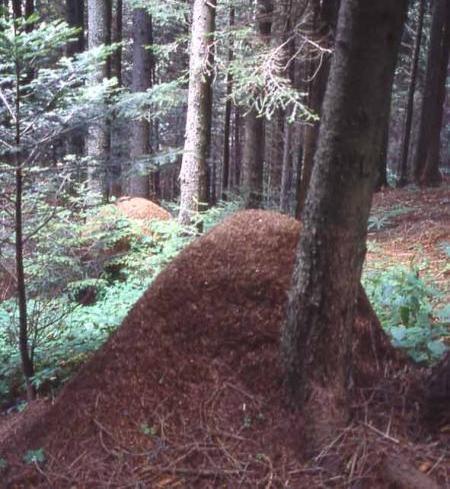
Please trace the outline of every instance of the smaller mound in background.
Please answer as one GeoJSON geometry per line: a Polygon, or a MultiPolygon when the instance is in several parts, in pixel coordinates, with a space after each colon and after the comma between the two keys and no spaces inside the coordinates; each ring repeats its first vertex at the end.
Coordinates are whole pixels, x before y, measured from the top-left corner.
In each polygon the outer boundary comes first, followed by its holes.
{"type": "Polygon", "coordinates": [[[169,220],[171,217],[170,213],[152,201],[143,198],[133,197],[122,197],[117,201],[116,206],[124,215],[126,217],[130,219],[141,220],[169,220]]]}

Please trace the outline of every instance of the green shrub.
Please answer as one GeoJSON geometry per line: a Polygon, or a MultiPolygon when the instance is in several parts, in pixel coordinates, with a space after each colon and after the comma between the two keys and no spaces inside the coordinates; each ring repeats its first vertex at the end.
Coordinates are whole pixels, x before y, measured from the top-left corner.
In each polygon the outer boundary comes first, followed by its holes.
{"type": "Polygon", "coordinates": [[[433,307],[433,303],[441,297],[441,292],[427,284],[420,276],[417,268],[407,268],[399,265],[386,270],[367,273],[364,278],[364,286],[378,316],[384,328],[390,336],[394,345],[405,350],[416,362],[432,362],[438,360],[447,349],[441,338],[449,334],[449,317],[445,315],[446,309],[439,311],[433,307]]]}

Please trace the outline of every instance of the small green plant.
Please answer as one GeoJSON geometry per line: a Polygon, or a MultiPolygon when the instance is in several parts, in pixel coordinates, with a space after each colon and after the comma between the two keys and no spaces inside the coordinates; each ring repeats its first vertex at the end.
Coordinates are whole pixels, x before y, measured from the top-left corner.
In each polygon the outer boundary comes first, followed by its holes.
{"type": "Polygon", "coordinates": [[[46,459],[45,454],[43,448],[38,448],[40,449],[32,450],[28,450],[25,454],[23,458],[24,462],[28,464],[40,464],[44,463],[46,459]]]}
{"type": "Polygon", "coordinates": [[[0,474],[4,471],[5,471],[8,465],[7,461],[3,458],[0,458],[0,474]]]}
{"type": "Polygon", "coordinates": [[[395,347],[404,348],[414,360],[420,362],[432,362],[438,360],[446,350],[442,338],[449,334],[449,321],[445,317],[445,310],[437,312],[433,306],[433,302],[441,297],[441,293],[436,289],[428,285],[421,277],[417,268],[407,268],[399,266],[382,271],[368,272],[364,278],[364,284],[369,297],[384,328],[390,336],[395,347]]]}
{"type": "Polygon", "coordinates": [[[155,427],[154,426],[150,426],[146,423],[142,423],[140,426],[140,432],[147,436],[152,437],[156,435],[157,433],[157,431],[155,427]]]}

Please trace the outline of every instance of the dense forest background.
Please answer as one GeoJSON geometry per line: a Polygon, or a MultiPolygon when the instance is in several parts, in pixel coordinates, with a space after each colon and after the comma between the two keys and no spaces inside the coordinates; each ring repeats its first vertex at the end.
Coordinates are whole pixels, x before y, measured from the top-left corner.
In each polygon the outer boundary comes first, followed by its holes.
{"type": "MultiPolygon", "coordinates": [[[[244,298],[249,290],[272,287],[278,295],[275,275],[287,272],[277,266],[293,266],[284,253],[294,253],[292,230],[297,224],[278,214],[268,217],[258,209],[275,210],[302,222],[302,233],[289,294],[288,320],[280,338],[290,400],[302,404],[313,398],[314,381],[325,378],[337,401],[314,398],[307,411],[319,412],[326,403],[327,424],[338,418],[338,404],[347,404],[348,351],[354,314],[364,323],[379,319],[393,346],[406,352],[419,367],[429,367],[445,357],[449,345],[448,258],[450,256],[448,213],[450,172],[450,106],[448,97],[450,8],[447,0],[401,0],[396,7],[384,2],[364,10],[356,0],[0,0],[0,405],[3,413],[19,413],[36,398],[52,398],[113,334],[161,271],[191,242],[192,266],[198,272],[212,255],[225,268],[237,267],[232,279],[241,284],[244,298]],[[259,211],[233,218],[221,242],[220,232],[198,239],[225,217],[242,209],[259,211]],[[248,258],[232,257],[228,266],[215,256],[219,248],[225,254],[235,245],[248,251],[248,258]],[[257,277],[265,253],[272,268],[260,283],[242,275],[247,269],[257,277]],[[340,346],[331,350],[324,338],[340,337],[340,346]],[[379,39],[384,35],[392,49],[381,49],[379,39]],[[359,286],[369,236],[367,260],[362,274],[365,291],[359,286]],[[196,246],[208,251],[202,260],[194,253],[196,246]],[[374,18],[385,7],[386,17],[374,18]],[[355,59],[346,58],[346,45],[355,59]],[[369,217],[373,192],[375,205],[369,217]]],[[[172,282],[174,309],[188,307],[176,294],[189,293],[198,276],[181,260],[180,267],[186,273],[172,282]]],[[[45,453],[39,448],[27,451],[28,463],[44,463],[45,453]]],[[[221,268],[205,266],[202,284],[221,276],[221,268]]],[[[401,363],[377,335],[374,341],[387,357],[401,363]]],[[[449,363],[442,366],[447,384],[440,383],[440,396],[448,396],[449,363]]],[[[154,437],[156,428],[140,423],[141,434],[154,437]]],[[[257,315],[262,325],[271,308],[257,315]]],[[[346,406],[341,419],[347,419],[351,405],[346,406]]],[[[355,363],[365,356],[356,348],[355,363]]],[[[0,477],[4,460],[0,451],[0,477]]]]}

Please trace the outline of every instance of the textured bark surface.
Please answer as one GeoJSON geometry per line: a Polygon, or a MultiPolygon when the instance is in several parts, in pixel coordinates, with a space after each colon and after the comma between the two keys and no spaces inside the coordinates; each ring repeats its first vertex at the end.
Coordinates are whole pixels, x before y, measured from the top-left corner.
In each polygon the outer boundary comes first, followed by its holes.
{"type": "Polygon", "coordinates": [[[211,128],[212,93],[211,88],[212,68],[211,63],[213,52],[213,35],[215,28],[216,0],[195,0],[193,8],[192,29],[190,54],[188,107],[187,114],[184,151],[180,176],[180,208],[179,219],[182,224],[189,224],[195,214],[207,200],[207,160],[210,144],[211,128]]]}
{"type": "MultiPolygon", "coordinates": [[[[133,11],[133,59],[132,82],[132,90],[134,93],[145,92],[151,85],[152,63],[152,56],[150,51],[146,47],[152,44],[152,20],[146,9],[140,8],[133,11]]],[[[142,117],[133,121],[131,131],[130,149],[131,165],[131,173],[129,181],[129,196],[136,197],[148,198],[150,195],[150,185],[148,165],[146,161],[150,152],[150,124],[148,120],[142,117]]]]}
{"type": "MultiPolygon", "coordinates": [[[[227,192],[230,186],[230,145],[231,125],[232,103],[231,96],[233,84],[233,77],[230,69],[229,71],[228,69],[226,79],[226,97],[225,110],[224,133],[223,162],[222,175],[222,199],[227,201],[227,192]]],[[[235,22],[235,10],[234,6],[230,6],[229,11],[229,28],[233,29],[235,22]]],[[[230,64],[233,60],[234,56],[232,44],[230,44],[228,48],[228,63],[230,64]]]]}
{"type": "Polygon", "coordinates": [[[337,32],[336,49],[324,105],[322,124],[312,177],[303,217],[304,225],[299,245],[288,309],[288,318],[282,334],[282,354],[286,375],[286,388],[289,401],[293,407],[304,409],[313,442],[320,443],[331,436],[348,421],[348,396],[351,383],[351,335],[355,304],[364,256],[367,224],[387,113],[385,101],[391,90],[397,54],[407,2],[344,0],[341,7],[337,32]]]}
{"type": "Polygon", "coordinates": [[[406,110],[405,124],[403,136],[398,186],[401,187],[405,186],[408,180],[408,159],[410,142],[414,107],[414,98],[416,87],[417,75],[419,60],[420,49],[422,38],[424,14],[425,10],[425,0],[420,0],[419,3],[418,22],[415,41],[414,44],[414,50],[411,62],[411,74],[410,83],[408,89],[408,94],[406,110]]]}
{"type": "MultiPolygon", "coordinates": [[[[331,53],[327,52],[333,45],[339,5],[339,0],[332,0],[325,2],[315,0],[309,3],[307,16],[311,19],[309,28],[312,32],[311,39],[325,51],[319,52],[316,47],[312,47],[309,54],[310,58],[308,65],[307,78],[311,80],[309,84],[307,106],[316,114],[320,116],[331,64],[331,53]]],[[[296,217],[300,219],[310,182],[319,133],[320,121],[316,121],[306,126],[304,130],[303,151],[300,184],[298,191],[298,199],[296,211],[296,217]]]]}
{"type": "Polygon", "coordinates": [[[254,109],[244,116],[245,142],[243,149],[243,171],[242,178],[245,197],[245,207],[248,209],[255,209],[261,207],[262,202],[263,182],[264,141],[264,118],[258,115],[254,109]]]}
{"type": "MultiPolygon", "coordinates": [[[[87,154],[89,158],[88,169],[88,180],[89,190],[98,194],[102,194],[104,190],[106,168],[108,163],[110,147],[110,139],[109,126],[105,118],[102,118],[91,125],[87,138],[86,145],[87,154]]],[[[90,50],[103,44],[110,44],[111,36],[111,27],[108,21],[111,19],[111,0],[88,0],[88,46],[90,50]]],[[[108,62],[104,62],[97,69],[92,78],[92,83],[100,83],[109,76],[109,69],[108,62]]]]}
{"type": "MultiPolygon", "coordinates": [[[[263,176],[265,145],[265,126],[263,117],[254,106],[246,112],[244,119],[244,128],[245,136],[242,159],[242,186],[244,195],[245,207],[249,209],[261,207],[263,190],[263,176]]],[[[256,15],[257,29],[259,35],[264,42],[269,43],[272,25],[273,2],[269,0],[257,0],[256,5],[257,11],[256,15]]]]}
{"type": "Polygon", "coordinates": [[[69,26],[80,29],[76,40],[68,44],[66,50],[67,56],[72,56],[76,53],[82,52],[85,46],[84,39],[84,0],[66,0],[66,20],[69,26]]]}
{"type": "Polygon", "coordinates": [[[442,177],[439,171],[439,149],[443,112],[443,105],[445,97],[445,86],[449,54],[450,32],[450,6],[448,0],[436,0],[433,5],[432,21],[424,93],[420,117],[418,140],[414,162],[414,173],[415,181],[422,185],[437,185],[441,183],[442,177]]]}

